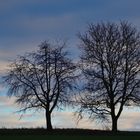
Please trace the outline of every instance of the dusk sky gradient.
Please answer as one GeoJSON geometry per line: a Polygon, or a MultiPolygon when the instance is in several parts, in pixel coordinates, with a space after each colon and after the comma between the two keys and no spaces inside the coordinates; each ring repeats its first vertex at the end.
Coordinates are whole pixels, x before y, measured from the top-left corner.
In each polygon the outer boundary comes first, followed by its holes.
{"type": "MultiPolygon", "coordinates": [[[[74,59],[78,58],[78,52],[77,47],[79,43],[77,35],[78,31],[82,33],[86,30],[88,23],[95,23],[103,21],[110,21],[118,23],[120,20],[124,20],[128,21],[134,25],[140,32],[140,0],[0,0],[0,77],[4,74],[10,61],[16,58],[17,55],[22,55],[26,52],[36,50],[38,45],[45,40],[49,40],[53,41],[59,39],[64,40],[68,40],[68,46],[71,52],[74,59]]],[[[15,98],[7,99],[6,94],[6,89],[2,86],[0,86],[0,127],[41,127],[45,126],[45,120],[43,112],[37,113],[28,112],[21,120],[19,120],[20,116],[19,114],[15,113],[19,108],[14,102],[15,98]]],[[[55,111],[53,115],[53,121],[54,127],[73,127],[90,128],[95,129],[96,124],[100,128],[105,127],[101,124],[91,123],[85,119],[81,121],[77,126],[76,121],[70,108],[65,111],[55,111]]],[[[123,113],[119,121],[119,129],[124,130],[140,130],[140,110],[135,108],[135,109],[127,108],[123,113]]]]}

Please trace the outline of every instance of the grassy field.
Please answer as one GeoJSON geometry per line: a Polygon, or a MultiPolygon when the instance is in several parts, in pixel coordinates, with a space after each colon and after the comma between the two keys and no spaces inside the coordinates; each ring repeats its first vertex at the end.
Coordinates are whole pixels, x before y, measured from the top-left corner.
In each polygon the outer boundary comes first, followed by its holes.
{"type": "Polygon", "coordinates": [[[109,131],[90,130],[80,129],[56,129],[50,132],[44,129],[0,129],[0,139],[8,140],[10,139],[19,140],[48,140],[46,139],[55,140],[60,140],[58,139],[65,140],[105,140],[123,140],[125,139],[130,140],[134,139],[136,140],[140,140],[140,132],[130,132],[122,131],[115,133],[113,133],[109,131]]]}
{"type": "Polygon", "coordinates": [[[33,135],[29,135],[27,136],[0,136],[0,139],[3,140],[7,140],[11,139],[14,140],[12,139],[17,140],[48,140],[46,139],[53,140],[126,140],[124,139],[131,140],[140,140],[140,136],[59,136],[45,135],[37,136],[33,135]]]}

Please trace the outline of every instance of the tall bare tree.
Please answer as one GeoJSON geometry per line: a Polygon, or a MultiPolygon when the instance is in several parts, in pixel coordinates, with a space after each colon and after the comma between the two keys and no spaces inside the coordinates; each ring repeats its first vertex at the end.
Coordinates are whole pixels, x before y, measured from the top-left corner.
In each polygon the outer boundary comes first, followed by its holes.
{"type": "Polygon", "coordinates": [[[22,106],[22,107],[21,111],[25,111],[29,109],[44,109],[45,111],[47,129],[50,130],[52,129],[51,116],[51,114],[56,107],[60,108],[61,107],[67,103],[70,95],[71,91],[75,85],[74,86],[76,76],[75,75],[75,70],[76,68],[74,64],[71,59],[68,58],[68,53],[65,48],[67,44],[63,43],[59,44],[60,43],[52,44],[48,43],[50,42],[44,41],[40,46],[39,50],[33,53],[29,53],[19,57],[10,65],[9,70],[4,79],[9,88],[8,95],[12,96],[16,96],[17,98],[16,102],[22,106]]]}
{"type": "Polygon", "coordinates": [[[112,123],[112,131],[117,131],[117,122],[123,110],[124,106],[129,106],[138,105],[140,100],[140,35],[136,28],[127,22],[124,21],[119,24],[111,23],[104,23],[104,22],[94,25],[95,24],[90,24],[86,33],[84,34],[80,34],[79,36],[81,43],[82,54],[81,59],[81,64],[82,62],[81,68],[84,75],[85,84],[83,93],[79,97],[80,106],[78,110],[80,116],[84,112],[89,113],[90,117],[96,117],[104,119],[111,115],[112,123]]]}

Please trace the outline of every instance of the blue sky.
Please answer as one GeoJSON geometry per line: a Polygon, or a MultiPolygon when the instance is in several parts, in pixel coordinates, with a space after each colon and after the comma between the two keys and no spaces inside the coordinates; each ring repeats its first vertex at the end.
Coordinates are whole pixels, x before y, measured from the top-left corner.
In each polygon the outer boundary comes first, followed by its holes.
{"type": "MultiPolygon", "coordinates": [[[[10,60],[14,59],[17,55],[21,55],[25,52],[35,50],[39,44],[43,41],[47,39],[53,40],[60,39],[68,40],[68,45],[74,58],[78,56],[77,46],[79,41],[76,35],[79,32],[84,32],[86,29],[88,23],[96,23],[102,21],[107,21],[118,22],[121,20],[126,20],[130,22],[136,26],[140,31],[140,0],[0,0],[0,73],[2,76],[10,60]]],[[[43,122],[41,117],[37,116],[36,118],[32,117],[29,112],[26,117],[19,121],[19,115],[14,113],[18,108],[13,102],[15,98],[8,99],[4,96],[5,90],[4,88],[0,86],[0,92],[1,96],[0,101],[0,127],[16,127],[14,126],[22,127],[43,126],[43,122]],[[30,120],[28,116],[31,116],[30,120]]],[[[85,120],[77,126],[75,125],[75,121],[73,121],[71,111],[65,112],[54,112],[60,116],[53,120],[56,127],[79,127],[94,128],[95,124],[94,123],[90,123],[85,120]],[[67,126],[60,121],[65,120],[68,122],[67,126]]],[[[140,130],[139,123],[135,121],[140,117],[140,113],[131,109],[124,112],[120,120],[120,129],[127,130],[125,129],[134,130],[140,130]],[[124,126],[121,123],[122,121],[126,122],[124,126]]]]}

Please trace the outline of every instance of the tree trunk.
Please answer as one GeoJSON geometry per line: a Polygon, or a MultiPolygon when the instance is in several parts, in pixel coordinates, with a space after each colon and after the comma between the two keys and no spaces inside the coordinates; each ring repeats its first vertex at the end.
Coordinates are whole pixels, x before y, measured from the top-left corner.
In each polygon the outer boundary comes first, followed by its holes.
{"type": "Polygon", "coordinates": [[[112,130],[113,132],[117,132],[118,128],[117,127],[117,123],[118,119],[116,117],[112,117],[112,130]]]}
{"type": "Polygon", "coordinates": [[[46,124],[47,130],[51,131],[53,128],[52,129],[51,117],[51,113],[50,112],[46,110],[46,115],[45,113],[46,117],[46,124]]]}

